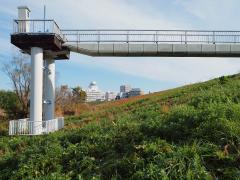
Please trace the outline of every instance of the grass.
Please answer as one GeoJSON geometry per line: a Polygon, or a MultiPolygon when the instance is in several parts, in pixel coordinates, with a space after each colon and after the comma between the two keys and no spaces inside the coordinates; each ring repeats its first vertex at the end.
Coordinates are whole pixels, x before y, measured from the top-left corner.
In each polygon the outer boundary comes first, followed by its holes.
{"type": "Polygon", "coordinates": [[[1,136],[0,141],[0,179],[240,179],[240,74],[227,77],[221,77],[204,83],[200,83],[139,97],[94,105],[82,112],[80,116],[66,118],[66,129],[49,135],[31,137],[13,137],[1,136]]]}

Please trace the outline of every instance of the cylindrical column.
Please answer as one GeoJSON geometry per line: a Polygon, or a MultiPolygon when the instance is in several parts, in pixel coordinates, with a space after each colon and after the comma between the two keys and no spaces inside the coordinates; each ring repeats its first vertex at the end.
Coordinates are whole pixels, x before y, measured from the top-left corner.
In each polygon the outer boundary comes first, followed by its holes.
{"type": "Polygon", "coordinates": [[[32,133],[36,135],[42,133],[42,104],[43,84],[43,49],[38,47],[32,47],[31,50],[31,84],[30,95],[31,93],[30,100],[30,121],[32,121],[33,127],[33,131],[32,133]]]}
{"type": "Polygon", "coordinates": [[[49,120],[54,119],[55,113],[55,61],[52,59],[46,59],[45,61],[45,65],[44,82],[44,120],[49,120]]]}

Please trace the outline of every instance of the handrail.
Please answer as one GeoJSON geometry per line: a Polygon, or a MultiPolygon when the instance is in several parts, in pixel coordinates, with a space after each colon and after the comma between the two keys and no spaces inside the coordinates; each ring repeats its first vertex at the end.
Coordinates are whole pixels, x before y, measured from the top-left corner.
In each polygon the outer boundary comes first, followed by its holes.
{"type": "Polygon", "coordinates": [[[56,20],[50,19],[45,20],[37,19],[19,20],[15,19],[14,21],[13,19],[13,33],[16,34],[21,33],[38,34],[48,34],[52,33],[57,35],[61,38],[63,39],[63,35],[60,28],[59,27],[55,21],[56,20]]]}
{"type": "Polygon", "coordinates": [[[161,29],[162,30],[158,29],[61,29],[61,31],[89,31],[97,31],[95,32],[100,31],[141,31],[139,32],[146,31],[162,31],[167,32],[171,31],[176,32],[187,32],[185,31],[192,32],[239,32],[240,34],[240,29],[239,31],[233,30],[190,30],[184,29],[186,30],[181,29],[177,30],[161,29]]]}
{"type": "Polygon", "coordinates": [[[144,43],[183,43],[187,44],[198,43],[212,44],[221,43],[229,43],[240,44],[240,31],[236,31],[216,30],[212,31],[208,30],[148,30],[150,29],[145,30],[135,29],[137,30],[119,29],[79,29],[81,30],[73,29],[60,29],[56,22],[52,19],[43,20],[41,19],[31,19],[27,20],[14,20],[14,33],[47,34],[53,33],[59,36],[64,42],[73,44],[86,43],[144,43]]]}
{"type": "Polygon", "coordinates": [[[54,19],[44,19],[46,20],[40,19],[28,19],[24,20],[18,19],[14,19],[15,22],[22,21],[22,22],[25,21],[54,21],[56,23],[54,19]]]}
{"type": "Polygon", "coordinates": [[[63,35],[65,38],[67,43],[87,43],[85,42],[92,43],[115,43],[119,42],[124,43],[151,43],[149,42],[156,43],[183,43],[187,44],[194,43],[204,43],[208,44],[225,43],[240,43],[240,31],[211,31],[203,30],[205,31],[195,30],[137,30],[62,30],[63,35]]]}

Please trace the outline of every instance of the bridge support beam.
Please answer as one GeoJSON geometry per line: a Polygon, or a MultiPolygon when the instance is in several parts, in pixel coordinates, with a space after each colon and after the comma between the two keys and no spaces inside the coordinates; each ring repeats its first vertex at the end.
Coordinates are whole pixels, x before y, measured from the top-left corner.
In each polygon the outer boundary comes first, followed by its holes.
{"type": "Polygon", "coordinates": [[[49,58],[45,60],[45,64],[44,79],[44,120],[49,120],[54,119],[55,115],[55,60],[49,58]]]}
{"type": "Polygon", "coordinates": [[[42,133],[42,104],[43,84],[43,49],[38,47],[32,47],[31,50],[31,87],[30,105],[30,121],[33,122],[33,130],[32,134],[37,135],[42,133]]]}

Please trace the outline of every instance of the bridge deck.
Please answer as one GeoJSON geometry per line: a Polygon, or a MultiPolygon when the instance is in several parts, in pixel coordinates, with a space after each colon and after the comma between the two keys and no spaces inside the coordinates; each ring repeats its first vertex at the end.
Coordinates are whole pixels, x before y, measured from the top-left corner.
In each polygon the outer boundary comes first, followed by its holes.
{"type": "Polygon", "coordinates": [[[140,43],[136,44],[124,43],[114,43],[103,44],[101,43],[91,44],[87,43],[73,44],[64,43],[65,46],[70,49],[70,51],[79,53],[91,56],[123,56],[121,57],[130,56],[147,56],[178,57],[240,57],[240,45],[222,44],[163,44],[159,43],[145,44],[140,43]]]}

